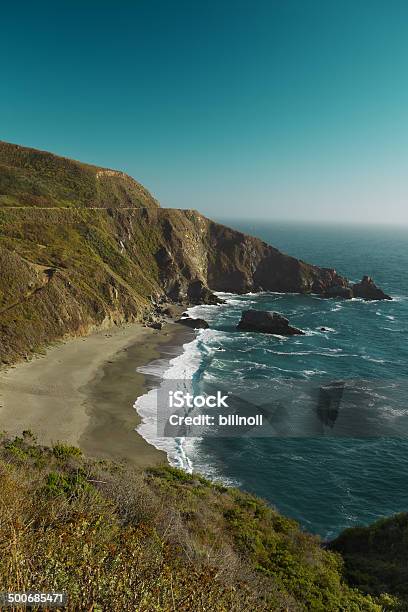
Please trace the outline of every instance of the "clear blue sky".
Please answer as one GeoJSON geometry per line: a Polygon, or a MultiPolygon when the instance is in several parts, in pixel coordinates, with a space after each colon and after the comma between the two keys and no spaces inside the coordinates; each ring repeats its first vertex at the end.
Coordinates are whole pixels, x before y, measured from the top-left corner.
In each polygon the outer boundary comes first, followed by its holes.
{"type": "Polygon", "coordinates": [[[1,93],[0,100],[1,139],[48,150],[96,164],[123,169],[145,184],[165,206],[197,208],[209,216],[284,219],[408,222],[408,2],[404,0],[140,0],[113,2],[86,0],[39,1],[3,3],[0,20],[1,93]]]}

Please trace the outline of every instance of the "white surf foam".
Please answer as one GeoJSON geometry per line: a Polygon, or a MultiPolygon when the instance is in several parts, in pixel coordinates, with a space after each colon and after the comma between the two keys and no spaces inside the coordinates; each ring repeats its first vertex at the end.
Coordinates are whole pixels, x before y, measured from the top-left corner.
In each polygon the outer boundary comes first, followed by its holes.
{"type": "Polygon", "coordinates": [[[305,377],[308,378],[312,376],[318,375],[322,375],[327,374],[327,372],[323,370],[319,370],[317,369],[315,370],[303,370],[303,372],[302,372],[305,377]]]}
{"type": "MultiPolygon", "coordinates": [[[[150,444],[166,453],[170,464],[191,473],[194,468],[190,457],[193,453],[193,448],[196,441],[192,438],[165,438],[157,435],[157,397],[158,389],[154,388],[147,393],[141,396],[135,401],[134,406],[141,418],[141,422],[137,429],[138,433],[150,444]]],[[[182,354],[170,360],[160,359],[138,369],[139,372],[150,375],[162,380],[191,380],[201,361],[201,356],[198,346],[198,338],[201,332],[199,332],[196,338],[191,342],[184,344],[182,354]]]]}

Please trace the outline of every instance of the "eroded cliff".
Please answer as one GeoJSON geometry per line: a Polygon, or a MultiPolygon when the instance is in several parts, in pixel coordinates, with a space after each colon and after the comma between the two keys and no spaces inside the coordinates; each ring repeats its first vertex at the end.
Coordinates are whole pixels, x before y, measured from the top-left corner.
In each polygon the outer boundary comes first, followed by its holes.
{"type": "Polygon", "coordinates": [[[195,211],[160,208],[154,198],[138,183],[120,172],[98,168],[19,146],[0,143],[0,360],[8,363],[28,356],[51,342],[65,336],[87,333],[91,328],[145,318],[158,302],[169,300],[185,303],[215,302],[213,291],[245,292],[262,290],[324,294],[333,287],[348,287],[348,281],[333,270],[314,266],[284,254],[262,241],[214,222],[195,211]]]}

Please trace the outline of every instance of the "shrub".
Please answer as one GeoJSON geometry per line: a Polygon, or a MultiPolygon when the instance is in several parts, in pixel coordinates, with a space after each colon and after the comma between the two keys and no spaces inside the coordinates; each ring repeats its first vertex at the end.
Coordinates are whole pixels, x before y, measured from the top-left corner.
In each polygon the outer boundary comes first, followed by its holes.
{"type": "Polygon", "coordinates": [[[77,447],[65,444],[59,442],[53,446],[52,450],[55,457],[62,460],[66,460],[70,457],[82,457],[82,451],[77,447]]]}
{"type": "MultiPolygon", "coordinates": [[[[350,588],[342,579],[340,556],[323,549],[316,538],[300,532],[295,522],[282,517],[262,500],[234,489],[219,486],[195,474],[188,474],[167,466],[144,471],[89,460],[74,448],[61,442],[50,448],[38,446],[27,434],[13,440],[4,437],[0,444],[0,484],[2,491],[0,510],[0,590],[66,590],[70,595],[68,611],[95,610],[182,611],[211,610],[218,612],[252,610],[256,611],[287,610],[291,612],[305,610],[380,612],[381,606],[370,597],[350,588]],[[24,464],[20,460],[18,451],[24,454],[24,464]]],[[[396,600],[384,593],[380,604],[391,610],[396,600]]]]}

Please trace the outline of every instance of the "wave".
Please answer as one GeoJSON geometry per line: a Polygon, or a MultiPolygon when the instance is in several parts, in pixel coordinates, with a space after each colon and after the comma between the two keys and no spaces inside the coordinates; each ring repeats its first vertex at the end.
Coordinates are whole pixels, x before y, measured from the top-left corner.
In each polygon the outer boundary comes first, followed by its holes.
{"type": "Polygon", "coordinates": [[[320,329],[310,329],[306,328],[304,331],[304,336],[308,337],[313,336],[320,336],[324,335],[324,331],[323,333],[320,329]]]}
{"type": "Polygon", "coordinates": [[[189,316],[193,318],[211,318],[216,315],[217,311],[223,304],[217,305],[203,305],[198,305],[189,307],[186,311],[189,316]]]}
{"type": "Polygon", "coordinates": [[[327,372],[323,370],[303,370],[303,372],[302,372],[305,377],[308,378],[312,376],[319,375],[323,375],[327,374],[327,372]]]}
{"type": "MultiPolygon", "coordinates": [[[[344,352],[342,348],[326,348],[322,350],[296,351],[277,351],[272,349],[264,348],[264,352],[265,352],[280,356],[309,356],[313,355],[320,356],[332,357],[339,356],[338,353],[344,352]]],[[[350,357],[355,355],[346,354],[341,356],[347,356],[350,357]]]]}
{"type": "Polygon", "coordinates": [[[372,357],[368,355],[361,355],[361,358],[367,361],[380,364],[388,363],[386,359],[372,357]]]}
{"type": "MultiPolygon", "coordinates": [[[[217,291],[218,296],[225,300],[225,304],[192,306],[187,309],[189,316],[205,318],[211,324],[209,329],[196,331],[194,340],[183,346],[183,353],[171,359],[162,359],[138,369],[143,373],[156,377],[158,386],[167,379],[182,381],[195,379],[213,385],[230,385],[235,392],[244,392],[253,384],[270,388],[286,379],[309,385],[317,384],[319,376],[325,377],[348,376],[352,372],[363,372],[378,376],[384,371],[384,365],[393,363],[386,354],[382,360],[382,345],[374,346],[366,353],[361,344],[357,347],[349,333],[365,324],[368,311],[373,316],[375,312],[384,319],[375,317],[377,328],[386,329],[385,325],[391,325],[395,333],[404,305],[394,305],[396,309],[389,309],[374,303],[372,310],[365,310],[367,302],[359,299],[353,300],[355,306],[349,306],[350,301],[331,301],[314,295],[309,307],[296,298],[289,298],[289,294],[276,292],[264,292],[241,295],[217,291]],[[247,307],[272,309],[279,303],[286,303],[282,312],[295,322],[303,316],[305,336],[292,337],[242,332],[234,329],[242,310],[247,307]],[[322,307],[318,306],[315,300],[322,300],[322,307]],[[287,296],[288,302],[279,301],[287,296]],[[343,308],[343,314],[337,315],[343,308]]],[[[135,408],[142,418],[137,430],[150,444],[166,452],[170,464],[190,472],[196,470],[215,479],[227,482],[228,470],[214,451],[210,456],[206,443],[197,438],[160,438],[157,434],[156,390],[151,390],[135,402],[135,408]]],[[[253,440],[254,451],[263,447],[253,440]]],[[[400,296],[400,301],[406,300],[405,296],[400,296]]]]}
{"type": "MultiPolygon", "coordinates": [[[[193,469],[193,464],[190,458],[193,454],[193,449],[197,442],[194,438],[165,438],[157,435],[157,399],[158,387],[137,398],[133,406],[141,418],[141,422],[137,428],[137,432],[150,444],[156,448],[165,452],[170,464],[191,473],[193,469]]],[[[201,360],[201,353],[198,346],[200,332],[197,337],[192,341],[183,345],[183,352],[169,361],[165,359],[159,359],[137,369],[138,372],[156,377],[163,380],[191,380],[200,366],[201,360]]],[[[209,330],[201,330],[204,332],[209,330]]]]}
{"type": "Polygon", "coordinates": [[[163,438],[157,436],[157,389],[152,389],[146,394],[138,398],[135,403],[134,407],[141,418],[141,423],[137,428],[137,432],[150,444],[159,450],[164,451],[168,458],[169,463],[175,467],[181,468],[190,473],[192,472],[193,467],[187,453],[184,439],[180,438],[163,438]]]}
{"type": "Polygon", "coordinates": [[[380,316],[385,318],[390,321],[394,321],[395,320],[395,316],[394,315],[390,315],[386,314],[383,312],[379,310],[375,312],[376,316],[380,316]]]}

